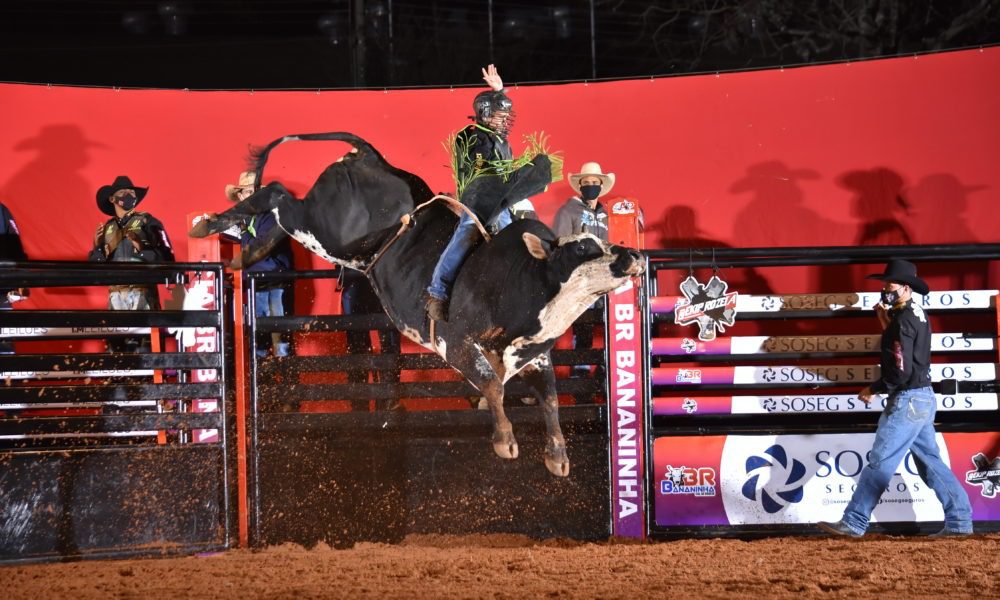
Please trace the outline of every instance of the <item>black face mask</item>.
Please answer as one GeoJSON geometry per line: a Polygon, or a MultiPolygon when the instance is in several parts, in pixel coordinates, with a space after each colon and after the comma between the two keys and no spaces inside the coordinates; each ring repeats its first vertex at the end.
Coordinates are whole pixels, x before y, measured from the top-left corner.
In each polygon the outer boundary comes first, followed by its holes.
{"type": "Polygon", "coordinates": [[[891,306],[898,302],[900,297],[898,288],[897,290],[888,291],[884,290],[881,291],[881,303],[891,306]]]}
{"type": "Polygon", "coordinates": [[[590,201],[596,200],[599,197],[602,186],[592,184],[588,185],[580,185],[580,193],[583,200],[590,201]]]}
{"type": "Polygon", "coordinates": [[[130,211],[136,207],[137,201],[137,196],[131,196],[127,195],[118,199],[112,199],[112,203],[119,205],[122,209],[126,211],[130,211]]]}

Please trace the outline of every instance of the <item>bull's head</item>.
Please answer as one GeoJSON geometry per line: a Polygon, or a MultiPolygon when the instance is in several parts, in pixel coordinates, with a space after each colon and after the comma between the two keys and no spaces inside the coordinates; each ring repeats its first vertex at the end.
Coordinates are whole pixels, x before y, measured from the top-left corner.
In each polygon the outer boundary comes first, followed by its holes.
{"type": "Polygon", "coordinates": [[[582,293],[600,295],[621,286],[631,277],[641,275],[645,270],[645,262],[641,254],[636,250],[621,246],[608,244],[595,236],[587,233],[564,237],[554,241],[546,241],[526,231],[522,236],[529,253],[535,258],[549,262],[551,274],[564,284],[582,293]]]}

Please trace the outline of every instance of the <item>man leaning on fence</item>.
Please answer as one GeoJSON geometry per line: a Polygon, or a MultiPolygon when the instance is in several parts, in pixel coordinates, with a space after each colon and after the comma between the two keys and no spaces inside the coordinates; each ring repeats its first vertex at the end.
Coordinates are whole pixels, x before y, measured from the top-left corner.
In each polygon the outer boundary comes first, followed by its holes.
{"type": "MultiPolygon", "coordinates": [[[[162,224],[150,214],[135,210],[148,193],[148,188],[136,187],[128,176],[119,176],[109,185],[102,186],[98,191],[96,197],[99,210],[112,218],[98,226],[94,239],[94,246],[87,259],[96,262],[174,262],[174,257],[169,239],[162,224]]],[[[159,302],[156,287],[144,285],[116,285],[109,288],[109,310],[159,310],[159,302]]],[[[126,338],[122,340],[109,340],[109,350],[116,352],[136,352],[149,350],[138,338],[126,338]]]]}

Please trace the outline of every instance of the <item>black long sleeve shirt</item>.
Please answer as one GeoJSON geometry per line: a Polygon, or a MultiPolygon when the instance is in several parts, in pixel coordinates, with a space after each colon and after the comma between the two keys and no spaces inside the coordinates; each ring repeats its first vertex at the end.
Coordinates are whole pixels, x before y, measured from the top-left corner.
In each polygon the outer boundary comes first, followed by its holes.
{"type": "Polygon", "coordinates": [[[927,316],[922,308],[911,300],[890,310],[890,322],[881,337],[880,378],[870,385],[872,392],[891,395],[902,391],[930,386],[931,342],[931,327],[927,316]]]}

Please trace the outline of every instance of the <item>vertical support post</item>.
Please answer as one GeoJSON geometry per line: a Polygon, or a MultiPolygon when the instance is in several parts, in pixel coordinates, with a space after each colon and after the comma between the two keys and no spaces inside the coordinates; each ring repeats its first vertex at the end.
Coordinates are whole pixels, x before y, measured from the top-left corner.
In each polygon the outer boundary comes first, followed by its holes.
{"type": "MultiPolygon", "coordinates": [[[[240,547],[249,547],[248,524],[247,445],[246,344],[244,336],[244,299],[242,273],[236,273],[234,277],[234,372],[233,382],[236,397],[235,416],[236,435],[234,442],[236,458],[238,543],[240,547]]],[[[223,244],[218,235],[202,239],[190,239],[188,244],[189,262],[228,262],[239,245],[223,244]]],[[[215,281],[215,271],[204,271],[193,279],[190,289],[199,286],[203,288],[193,295],[200,299],[199,309],[217,309],[215,302],[217,287],[223,285],[223,281],[215,281]]],[[[221,331],[213,328],[196,328],[194,351],[218,351],[225,342],[221,337],[221,331]]],[[[213,382],[218,381],[220,371],[213,369],[192,370],[191,377],[192,382],[213,382]]],[[[216,399],[194,400],[190,409],[194,412],[221,410],[216,399]]],[[[194,442],[217,443],[220,438],[217,430],[194,430],[194,442]]],[[[190,227],[201,217],[201,213],[192,213],[187,216],[190,227]]]]}
{"type": "MultiPolygon", "coordinates": [[[[611,517],[611,533],[613,537],[645,539],[646,531],[644,393],[644,365],[640,295],[642,278],[632,278],[629,282],[608,294],[607,310],[608,336],[608,414],[610,449],[611,517]]],[[[641,231],[641,214],[636,201],[620,198],[609,203],[609,242],[639,249],[641,231]]]]}
{"type": "MultiPolygon", "coordinates": [[[[159,327],[151,327],[150,332],[150,344],[152,353],[159,353],[163,351],[163,341],[159,327]]],[[[153,369],[153,384],[159,384],[163,383],[163,371],[160,369],[153,369]]],[[[167,434],[166,430],[157,430],[157,445],[165,445],[167,441],[167,434]]],[[[158,401],[157,412],[162,412],[163,400],[158,401]]]]}
{"type": "Polygon", "coordinates": [[[247,428],[249,413],[246,375],[249,371],[246,348],[245,329],[246,308],[244,283],[241,271],[234,274],[233,306],[234,324],[233,334],[234,344],[234,369],[237,376],[234,379],[236,403],[235,411],[236,428],[237,478],[238,508],[238,527],[239,545],[243,548],[249,547],[248,456],[248,432],[247,428]]]}

